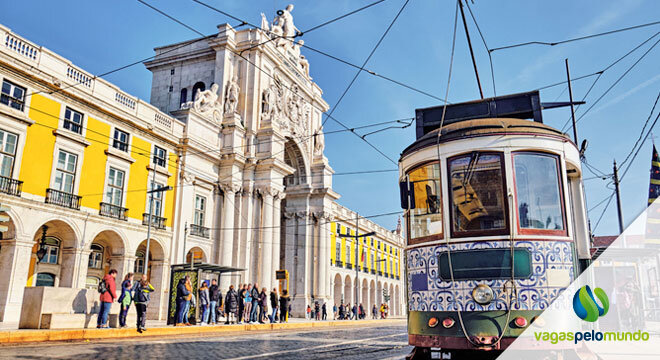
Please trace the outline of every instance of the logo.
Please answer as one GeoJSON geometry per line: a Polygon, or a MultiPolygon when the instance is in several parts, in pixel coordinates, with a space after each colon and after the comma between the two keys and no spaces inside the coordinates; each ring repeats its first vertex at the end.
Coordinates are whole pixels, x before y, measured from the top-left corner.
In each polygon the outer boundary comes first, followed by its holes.
{"type": "Polygon", "coordinates": [[[589,322],[595,322],[600,316],[604,316],[609,311],[609,299],[602,288],[594,288],[593,293],[589,286],[585,285],[576,292],[573,298],[573,306],[575,314],[582,319],[589,322]],[[602,307],[597,303],[594,295],[594,293],[602,305],[602,307]]]}

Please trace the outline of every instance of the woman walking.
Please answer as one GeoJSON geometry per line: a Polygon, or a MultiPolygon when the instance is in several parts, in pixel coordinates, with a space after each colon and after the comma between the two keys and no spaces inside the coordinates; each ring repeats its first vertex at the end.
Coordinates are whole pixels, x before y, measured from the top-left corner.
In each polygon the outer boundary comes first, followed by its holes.
{"type": "Polygon", "coordinates": [[[136,283],[134,289],[134,300],[137,312],[137,331],[141,333],[146,330],[146,317],[147,307],[150,300],[150,293],[155,290],[153,286],[149,283],[146,275],[143,275],[141,281],[136,283]]]}
{"type": "Polygon", "coordinates": [[[120,328],[126,328],[126,319],[130,305],[132,301],[133,275],[134,277],[133,273],[128,273],[125,277],[122,283],[122,292],[118,300],[121,305],[119,317],[119,324],[120,328]]]}
{"type": "Polygon", "coordinates": [[[205,279],[199,289],[199,301],[201,312],[201,325],[208,324],[209,312],[209,289],[207,285],[207,281],[205,279]]]}

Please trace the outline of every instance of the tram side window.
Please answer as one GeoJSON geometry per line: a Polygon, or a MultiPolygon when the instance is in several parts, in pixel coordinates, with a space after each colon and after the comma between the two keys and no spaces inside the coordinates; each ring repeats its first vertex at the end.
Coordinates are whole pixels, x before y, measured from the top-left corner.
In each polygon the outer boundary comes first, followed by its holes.
{"type": "Polygon", "coordinates": [[[519,226],[523,231],[527,229],[561,231],[565,230],[560,189],[558,158],[554,155],[538,153],[514,153],[514,163],[517,205],[519,226]]]}
{"type": "Polygon", "coordinates": [[[410,209],[409,218],[409,225],[410,243],[417,243],[437,237],[442,235],[442,199],[441,188],[440,167],[438,163],[434,163],[421,166],[408,173],[408,178],[413,190],[416,205],[414,209],[410,209]]]}
{"type": "Polygon", "coordinates": [[[449,162],[451,203],[452,236],[468,236],[502,234],[507,233],[508,227],[506,213],[506,200],[504,194],[504,187],[502,153],[489,153],[473,152],[473,153],[452,158],[449,162]]]}

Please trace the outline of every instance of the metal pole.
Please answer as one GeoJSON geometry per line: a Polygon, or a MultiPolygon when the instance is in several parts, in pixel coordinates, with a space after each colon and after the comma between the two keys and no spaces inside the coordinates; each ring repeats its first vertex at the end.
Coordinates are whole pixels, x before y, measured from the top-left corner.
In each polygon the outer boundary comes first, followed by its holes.
{"type": "Polygon", "coordinates": [[[153,192],[155,185],[155,171],[154,169],[151,184],[151,188],[152,192],[150,193],[149,210],[148,223],[147,242],[146,246],[144,272],[148,275],[148,263],[149,259],[150,241],[150,236],[152,219],[153,207],[153,192]]]}
{"type": "Polygon", "coordinates": [[[182,263],[185,263],[186,261],[186,254],[187,256],[186,249],[187,233],[188,229],[187,222],[186,220],[184,227],[184,231],[183,246],[183,256],[182,263]]]}
{"type": "MultiPolygon", "coordinates": [[[[359,278],[358,280],[359,274],[358,253],[360,249],[359,248],[359,215],[360,214],[356,213],[356,228],[355,239],[356,243],[355,260],[355,268],[356,272],[355,285],[355,299],[354,306],[359,309],[359,307],[357,307],[358,303],[359,293],[359,278]]],[[[356,316],[355,320],[358,320],[358,316],[356,316]]]]}
{"type": "Polygon", "coordinates": [[[484,99],[483,91],[481,85],[478,71],[474,54],[468,29],[465,16],[463,7],[462,0],[458,0],[460,6],[459,6],[464,27],[465,31],[470,52],[471,57],[476,78],[481,98],[484,99]]]}
{"type": "Polygon", "coordinates": [[[613,167],[613,174],[617,204],[618,220],[619,224],[619,228],[620,234],[623,233],[624,229],[624,224],[622,210],[620,193],[619,184],[618,171],[617,167],[616,160],[614,160],[613,167]]]}
{"type": "Polygon", "coordinates": [[[574,140],[576,146],[579,146],[578,139],[576,124],[575,114],[573,101],[573,97],[571,80],[568,60],[566,57],[565,62],[567,76],[567,80],[569,95],[571,112],[572,120],[572,124],[574,140]]]}

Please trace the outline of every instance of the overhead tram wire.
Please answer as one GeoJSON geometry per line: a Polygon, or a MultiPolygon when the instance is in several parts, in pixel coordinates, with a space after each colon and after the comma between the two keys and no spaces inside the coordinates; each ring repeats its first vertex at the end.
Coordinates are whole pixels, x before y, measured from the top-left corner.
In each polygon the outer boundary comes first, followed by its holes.
{"type": "MultiPolygon", "coordinates": [[[[634,63],[598,98],[592,103],[590,107],[581,114],[579,118],[576,119],[575,124],[576,124],[585,117],[588,112],[595,107],[595,105],[599,103],[622,79],[642,60],[652,51],[659,42],[660,44],[660,38],[634,63]]],[[[571,129],[573,126],[572,124],[568,127],[567,131],[571,129]]]]}
{"type": "MultiPolygon", "coordinates": [[[[378,4],[383,2],[386,0],[379,0],[374,2],[357,9],[350,12],[334,18],[311,28],[304,31],[300,31],[292,37],[281,35],[277,35],[273,37],[268,40],[254,45],[248,48],[241,50],[241,54],[246,51],[249,51],[253,49],[278,39],[294,39],[315,30],[347,17],[354,14],[378,4]]],[[[201,5],[211,8],[211,7],[204,3],[196,0],[191,0],[196,2],[201,5]]],[[[271,31],[267,31],[269,35],[275,35],[271,31]]]]}
{"type": "Polygon", "coordinates": [[[510,45],[489,49],[489,52],[493,52],[508,49],[525,46],[532,45],[537,45],[554,46],[563,44],[582,40],[589,39],[602,36],[637,29],[660,24],[660,21],[654,21],[656,22],[647,23],[624,28],[609,31],[585,36],[563,40],[555,42],[532,41],[510,45]]]}
{"type": "MultiPolygon", "coordinates": [[[[430,93],[384,75],[375,72],[364,67],[363,70],[371,75],[393,83],[400,86],[416,92],[439,101],[444,101],[443,99],[430,93]]],[[[317,49],[306,44],[300,46],[339,62],[359,70],[361,67],[357,65],[321,50],[317,49]]],[[[206,7],[214,11],[221,12],[220,10],[200,0],[191,0],[206,7]]],[[[294,40],[287,37],[281,37],[282,39],[294,42],[294,40]]],[[[258,29],[258,26],[248,23],[246,24],[258,29]]]]}
{"type": "MultiPolygon", "coordinates": [[[[638,138],[633,146],[631,150],[624,160],[620,163],[619,167],[623,167],[633,154],[638,145],[641,147],[643,143],[642,138],[644,137],[644,133],[648,124],[654,113],[659,99],[660,101],[660,91],[655,100],[650,113],[645,122],[640,133],[638,138]],[[642,141],[642,144],[639,142],[642,141]]],[[[653,127],[651,125],[651,130],[653,127]]]]}
{"type": "Polygon", "coordinates": [[[601,221],[611,202],[615,195],[615,194],[614,190],[610,196],[609,195],[608,201],[606,205],[600,215],[594,227],[591,232],[594,233],[598,227],[601,221]]]}
{"type": "MultiPolygon", "coordinates": [[[[198,34],[202,34],[201,32],[184,23],[159,9],[146,3],[142,0],[137,0],[137,1],[146,5],[150,8],[164,16],[180,24],[190,30],[198,34]]],[[[252,61],[236,51],[230,49],[231,52],[240,57],[248,63],[250,64],[267,76],[274,79],[273,75],[264,70],[252,61]]],[[[362,138],[353,131],[350,131],[384,157],[393,163],[393,164],[398,165],[398,163],[393,160],[383,152],[367,140],[362,138]]],[[[343,126],[347,129],[349,128],[332,116],[327,116],[343,126]]],[[[303,99],[306,102],[313,106],[310,102],[303,99]]],[[[291,89],[285,86],[284,87],[291,91],[291,89]]],[[[272,154],[271,158],[276,155],[278,154],[272,154]]],[[[317,131],[314,135],[316,135],[317,131]]],[[[283,150],[283,152],[287,150],[283,150]]]]}
{"type": "Polygon", "coordinates": [[[487,44],[484,36],[482,32],[474,14],[469,4],[469,1],[464,1],[467,7],[471,17],[477,29],[485,48],[488,55],[490,66],[491,77],[493,89],[493,96],[496,97],[497,95],[495,82],[494,69],[492,55],[487,44]]]}
{"type": "MultiPolygon", "coordinates": [[[[630,169],[634,161],[642,147],[641,144],[640,144],[635,153],[632,157],[626,168],[623,172],[619,180],[619,182],[621,182],[630,169]]],[[[649,128],[647,133],[643,140],[642,139],[642,144],[644,143],[650,134],[657,122],[660,118],[660,112],[659,112],[654,121],[649,128]]]]}

